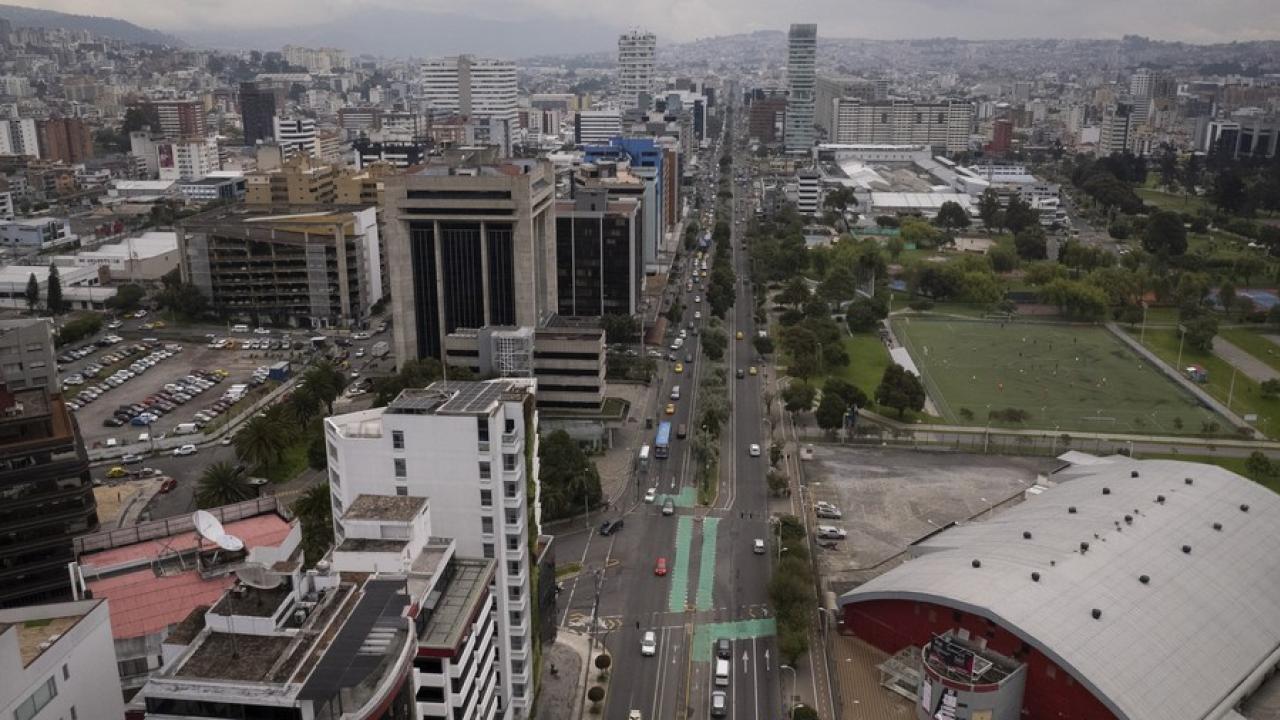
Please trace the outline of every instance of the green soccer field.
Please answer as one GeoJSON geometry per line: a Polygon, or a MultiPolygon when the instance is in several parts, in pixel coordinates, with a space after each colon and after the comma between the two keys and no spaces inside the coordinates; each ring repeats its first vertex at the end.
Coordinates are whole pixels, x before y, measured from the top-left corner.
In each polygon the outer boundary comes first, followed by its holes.
{"type": "Polygon", "coordinates": [[[1227,429],[1225,420],[1201,405],[1187,392],[1124,346],[1103,328],[1012,322],[978,322],[901,318],[893,320],[894,331],[922,372],[928,393],[947,422],[985,426],[988,410],[1019,409],[1030,415],[1024,423],[992,421],[995,426],[1106,432],[1128,432],[1162,434],[1199,434],[1207,421],[1227,429]]]}

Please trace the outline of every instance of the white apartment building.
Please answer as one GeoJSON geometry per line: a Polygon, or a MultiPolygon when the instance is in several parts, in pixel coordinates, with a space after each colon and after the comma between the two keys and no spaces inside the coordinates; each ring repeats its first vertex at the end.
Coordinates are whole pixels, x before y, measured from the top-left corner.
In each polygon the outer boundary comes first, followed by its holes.
{"type": "Polygon", "coordinates": [[[23,155],[40,157],[40,152],[36,120],[31,118],[9,120],[0,120],[0,155],[23,155]]]}
{"type": "Polygon", "coordinates": [[[838,98],[833,101],[835,122],[834,137],[836,144],[922,145],[936,148],[944,146],[947,152],[961,152],[968,149],[975,109],[972,103],[956,101],[941,103],[917,103],[908,101],[868,102],[855,98],[838,98]]]}
{"type": "Polygon", "coordinates": [[[793,24],[790,28],[788,39],[788,63],[787,67],[788,95],[784,146],[788,153],[809,153],[813,145],[815,136],[814,124],[815,120],[816,62],[817,26],[813,24],[793,24]]]}
{"type": "MultiPolygon", "coordinates": [[[[343,516],[362,494],[428,498],[432,535],[453,538],[459,555],[496,560],[493,595],[497,608],[497,663],[502,682],[499,694],[506,718],[527,718],[533,699],[532,651],[534,600],[531,596],[531,573],[535,571],[529,522],[539,525],[537,477],[537,422],[534,407],[535,380],[504,379],[484,382],[437,382],[426,388],[406,390],[386,407],[331,417],[325,420],[331,494],[335,519],[343,516]]],[[[341,518],[334,525],[339,547],[349,533],[341,518]]]]}
{"type": "Polygon", "coordinates": [[[574,143],[580,145],[608,144],[611,139],[622,135],[622,119],[619,110],[592,110],[580,111],[575,114],[575,120],[574,143]]]}
{"type": "Polygon", "coordinates": [[[124,717],[124,708],[117,671],[108,607],[106,600],[85,600],[0,610],[0,718],[18,720],[42,720],[46,718],[69,720],[115,719],[124,717]]]}
{"type": "Polygon", "coordinates": [[[29,97],[34,94],[31,86],[30,81],[27,77],[19,75],[0,75],[0,95],[18,98],[29,97]]]}
{"type": "Polygon", "coordinates": [[[797,189],[797,210],[801,215],[812,216],[817,214],[820,206],[821,193],[820,189],[821,175],[813,171],[801,171],[796,177],[797,189]]]}
{"type": "MultiPolygon", "coordinates": [[[[652,95],[654,83],[654,66],[656,50],[656,34],[634,30],[620,35],[618,42],[618,77],[619,91],[624,109],[640,107],[640,95],[652,95]]],[[[648,110],[647,106],[640,109],[648,110]]]]}
{"type": "Polygon", "coordinates": [[[511,137],[517,125],[517,72],[515,64],[509,61],[461,55],[425,61],[421,67],[420,86],[421,94],[433,115],[460,115],[476,124],[477,128],[483,130],[501,146],[503,155],[509,154],[511,137]]]}
{"type": "Polygon", "coordinates": [[[69,220],[61,218],[31,217],[0,221],[0,248],[18,251],[41,251],[74,244],[80,238],[71,231],[69,220]]]}
{"type": "Polygon", "coordinates": [[[299,153],[303,153],[318,158],[319,147],[315,120],[307,117],[288,117],[274,116],[273,121],[273,127],[275,140],[280,146],[286,157],[299,153]]]}

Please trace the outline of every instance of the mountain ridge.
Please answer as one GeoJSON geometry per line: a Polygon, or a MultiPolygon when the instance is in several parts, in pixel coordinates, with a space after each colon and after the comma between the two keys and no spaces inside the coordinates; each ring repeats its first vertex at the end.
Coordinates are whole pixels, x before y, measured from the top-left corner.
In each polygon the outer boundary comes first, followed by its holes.
{"type": "Polygon", "coordinates": [[[71,30],[86,31],[94,35],[131,43],[182,47],[187,44],[175,36],[156,30],[143,27],[119,18],[104,16],[82,15],[16,5],[0,4],[0,18],[6,19],[16,28],[61,28],[71,30]]]}

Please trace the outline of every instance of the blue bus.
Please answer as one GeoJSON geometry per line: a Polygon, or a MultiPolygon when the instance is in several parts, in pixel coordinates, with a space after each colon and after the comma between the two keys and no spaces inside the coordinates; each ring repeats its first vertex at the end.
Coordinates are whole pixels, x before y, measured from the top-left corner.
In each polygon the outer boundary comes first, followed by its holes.
{"type": "Polygon", "coordinates": [[[659,425],[657,432],[654,448],[654,458],[669,458],[671,428],[671,423],[668,421],[662,421],[659,425]]]}

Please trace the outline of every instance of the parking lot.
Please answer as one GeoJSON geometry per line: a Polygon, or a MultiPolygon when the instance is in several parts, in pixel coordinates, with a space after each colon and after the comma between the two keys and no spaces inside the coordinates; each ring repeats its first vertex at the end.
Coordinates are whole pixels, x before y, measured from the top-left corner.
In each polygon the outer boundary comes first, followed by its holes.
{"type": "Polygon", "coordinates": [[[822,500],[841,508],[841,519],[819,519],[816,523],[844,528],[848,538],[834,543],[834,549],[819,548],[820,569],[829,588],[838,593],[880,574],[902,560],[898,556],[914,541],[949,524],[986,513],[991,507],[1018,503],[1022,492],[1036,481],[1037,476],[1058,464],[1052,459],[958,454],[953,453],[816,446],[813,460],[806,463],[808,506],[822,500]]]}
{"type": "MultiPolygon", "coordinates": [[[[65,395],[73,400],[80,391],[92,386],[107,388],[103,381],[118,368],[127,368],[138,359],[148,357],[157,360],[154,365],[120,385],[106,390],[99,398],[75,411],[87,448],[104,447],[110,439],[126,444],[138,441],[140,434],[172,433],[179,423],[193,423],[195,414],[218,401],[230,385],[249,382],[256,368],[276,361],[262,358],[260,354],[238,349],[214,349],[205,344],[167,341],[135,354],[107,368],[95,378],[85,378],[86,384],[65,387],[65,395]],[[143,403],[145,399],[163,392],[166,385],[185,384],[183,379],[197,371],[212,372],[226,370],[226,379],[199,393],[160,416],[150,427],[127,424],[117,427],[108,427],[103,424],[123,405],[143,403]],[[160,358],[154,353],[165,348],[170,357],[160,358]],[[174,346],[182,347],[180,351],[172,352],[174,346]]],[[[93,362],[101,363],[102,356],[122,353],[123,349],[143,343],[125,341],[76,361],[63,371],[64,379],[93,362]]],[[[232,413],[243,408],[238,405],[232,408],[232,413]]]]}

